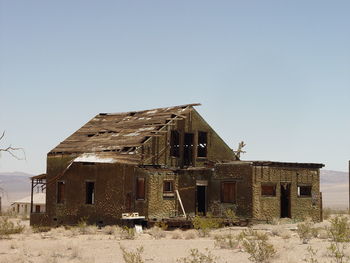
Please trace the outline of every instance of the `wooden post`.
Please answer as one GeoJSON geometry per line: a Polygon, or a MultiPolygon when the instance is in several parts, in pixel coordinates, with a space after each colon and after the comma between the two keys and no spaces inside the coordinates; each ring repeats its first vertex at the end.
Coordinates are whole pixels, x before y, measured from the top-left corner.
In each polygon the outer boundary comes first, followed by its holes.
{"type": "Polygon", "coordinates": [[[348,173],[349,171],[349,200],[348,211],[350,214],[350,159],[348,165],[349,163],[348,173]]]}
{"type": "Polygon", "coordinates": [[[34,179],[32,179],[31,188],[31,202],[30,213],[33,213],[33,191],[34,183],[34,179]]]}

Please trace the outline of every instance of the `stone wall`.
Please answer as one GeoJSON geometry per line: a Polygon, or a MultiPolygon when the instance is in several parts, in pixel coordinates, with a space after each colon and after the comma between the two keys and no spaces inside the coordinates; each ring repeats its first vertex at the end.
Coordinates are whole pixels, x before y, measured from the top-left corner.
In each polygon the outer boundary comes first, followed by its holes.
{"type": "Polygon", "coordinates": [[[162,218],[167,218],[173,216],[177,214],[177,199],[175,191],[178,187],[178,176],[170,171],[165,171],[155,169],[148,172],[146,181],[147,189],[148,209],[148,213],[147,217],[152,220],[158,220],[162,218]],[[163,182],[166,180],[173,180],[174,184],[174,192],[172,196],[166,195],[163,192],[163,182]]]}
{"type": "Polygon", "coordinates": [[[270,220],[275,217],[278,218],[281,216],[281,185],[286,184],[290,184],[290,207],[291,218],[298,219],[302,219],[306,217],[312,217],[314,221],[321,221],[320,215],[319,178],[319,169],[290,168],[261,166],[255,166],[253,170],[253,219],[270,220]],[[261,194],[261,183],[272,183],[276,185],[276,196],[272,196],[266,197],[261,194]],[[298,186],[302,185],[312,185],[312,197],[298,197],[298,186]]]}
{"type": "Polygon", "coordinates": [[[222,164],[217,164],[215,167],[215,171],[212,179],[211,186],[212,186],[210,198],[210,202],[220,201],[221,187],[220,189],[221,182],[230,181],[236,182],[236,204],[222,204],[226,209],[230,208],[230,209],[234,208],[238,216],[249,218],[253,217],[252,216],[252,167],[248,163],[238,162],[232,162],[234,163],[222,164]]]}

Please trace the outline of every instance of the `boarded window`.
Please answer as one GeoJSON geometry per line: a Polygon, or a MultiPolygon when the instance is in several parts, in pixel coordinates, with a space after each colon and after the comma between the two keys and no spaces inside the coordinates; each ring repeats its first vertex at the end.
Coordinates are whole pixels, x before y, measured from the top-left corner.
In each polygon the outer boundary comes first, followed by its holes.
{"type": "Polygon", "coordinates": [[[312,186],[298,186],[298,196],[301,197],[311,197],[312,193],[312,186]]]}
{"type": "Polygon", "coordinates": [[[235,195],[236,183],[234,182],[222,182],[221,185],[221,202],[228,203],[235,203],[236,201],[236,193],[235,195]]]}
{"type": "Polygon", "coordinates": [[[136,186],[136,199],[139,200],[144,200],[145,198],[145,178],[138,177],[137,179],[136,186]]]}
{"type": "Polygon", "coordinates": [[[272,184],[262,184],[261,187],[261,195],[264,196],[276,196],[276,185],[272,184]]]}
{"type": "Polygon", "coordinates": [[[173,193],[174,191],[174,181],[170,180],[166,180],[168,181],[164,181],[163,184],[163,192],[166,193],[173,193]]]}
{"type": "Polygon", "coordinates": [[[205,132],[198,132],[198,138],[197,155],[199,157],[207,157],[207,133],[205,132]]]}
{"type": "Polygon", "coordinates": [[[59,204],[63,204],[65,201],[65,182],[61,181],[59,182],[57,182],[57,203],[59,204]]]}
{"type": "Polygon", "coordinates": [[[174,157],[179,157],[179,155],[180,139],[179,132],[174,130],[172,132],[171,130],[170,147],[170,155],[174,157]]]}
{"type": "Polygon", "coordinates": [[[95,202],[95,183],[93,182],[86,182],[86,204],[94,204],[95,202]]]}

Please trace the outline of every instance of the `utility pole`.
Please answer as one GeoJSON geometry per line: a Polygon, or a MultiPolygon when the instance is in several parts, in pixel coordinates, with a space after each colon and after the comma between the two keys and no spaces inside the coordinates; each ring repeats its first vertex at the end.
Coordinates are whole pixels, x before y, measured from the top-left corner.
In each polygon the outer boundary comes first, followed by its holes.
{"type": "Polygon", "coordinates": [[[348,170],[349,174],[349,202],[348,211],[350,214],[350,159],[348,164],[349,164],[348,170]]]}

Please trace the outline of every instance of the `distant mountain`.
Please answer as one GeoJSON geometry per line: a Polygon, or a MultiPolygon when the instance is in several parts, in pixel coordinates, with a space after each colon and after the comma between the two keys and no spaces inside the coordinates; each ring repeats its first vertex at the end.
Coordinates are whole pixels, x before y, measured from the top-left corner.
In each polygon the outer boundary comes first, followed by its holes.
{"type": "Polygon", "coordinates": [[[348,183],[348,180],[349,176],[347,172],[334,171],[330,170],[321,170],[321,184],[323,183],[327,184],[332,183],[332,184],[337,183],[348,183]]]}
{"type": "Polygon", "coordinates": [[[13,201],[20,199],[29,195],[30,195],[31,189],[31,184],[30,178],[34,175],[20,172],[3,172],[1,173],[0,174],[0,186],[4,191],[4,193],[2,199],[2,203],[3,207],[9,206],[13,201]]]}
{"type": "Polygon", "coordinates": [[[343,209],[348,207],[349,193],[349,186],[348,180],[349,176],[347,172],[334,171],[328,170],[321,170],[321,174],[320,178],[321,182],[321,188],[323,199],[323,203],[324,207],[340,208],[343,209]]]}

